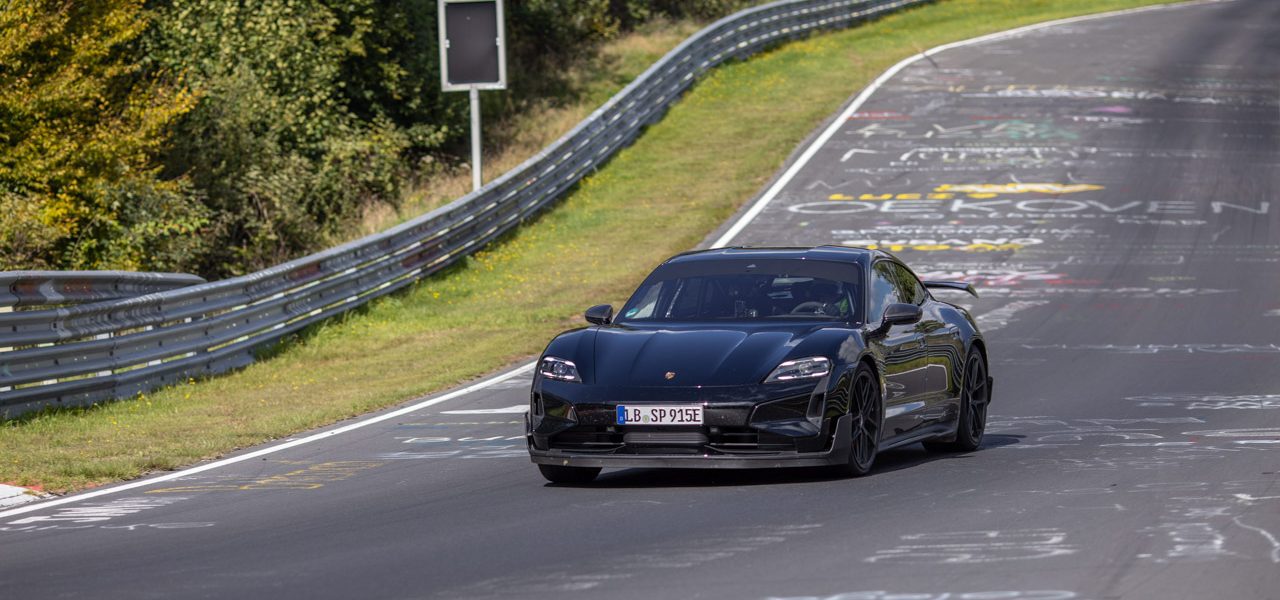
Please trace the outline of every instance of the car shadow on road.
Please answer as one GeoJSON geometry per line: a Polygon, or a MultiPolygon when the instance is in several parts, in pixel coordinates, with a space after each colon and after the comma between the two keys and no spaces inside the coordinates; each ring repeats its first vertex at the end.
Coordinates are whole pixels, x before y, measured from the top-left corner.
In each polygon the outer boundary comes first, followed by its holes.
{"type": "MultiPolygon", "coordinates": [[[[820,467],[757,469],[651,469],[635,468],[605,471],[593,482],[586,484],[546,484],[547,487],[576,487],[614,489],[637,488],[725,487],[818,483],[851,479],[836,473],[833,469],[820,467]]],[[[983,451],[1018,443],[1025,435],[997,435],[987,434],[979,451],[954,453],[926,451],[920,444],[914,444],[881,453],[871,473],[861,479],[873,479],[877,476],[937,461],[970,460],[977,458],[983,451]]]]}

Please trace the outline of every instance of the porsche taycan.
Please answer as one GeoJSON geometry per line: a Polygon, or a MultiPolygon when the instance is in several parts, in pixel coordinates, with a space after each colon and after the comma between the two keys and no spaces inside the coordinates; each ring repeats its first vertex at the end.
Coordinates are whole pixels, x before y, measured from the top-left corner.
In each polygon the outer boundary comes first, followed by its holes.
{"type": "Polygon", "coordinates": [[[564,332],[551,341],[536,365],[527,417],[528,450],[545,478],[555,483],[584,483],[593,480],[603,467],[730,468],[826,466],[855,477],[870,472],[880,451],[919,442],[936,451],[973,451],[981,444],[992,387],[986,347],[973,317],[962,307],[934,298],[931,288],[977,292],[966,282],[921,281],[904,263],[884,251],[822,245],[815,248],[726,248],[680,254],[660,264],[617,312],[608,304],[586,310],[589,326],[564,332]]]}

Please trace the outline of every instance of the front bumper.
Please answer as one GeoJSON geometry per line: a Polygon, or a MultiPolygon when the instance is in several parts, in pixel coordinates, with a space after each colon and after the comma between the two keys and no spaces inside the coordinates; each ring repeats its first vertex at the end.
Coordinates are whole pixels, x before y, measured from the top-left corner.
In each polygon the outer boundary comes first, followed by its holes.
{"type": "Polygon", "coordinates": [[[786,466],[823,466],[847,461],[848,431],[839,431],[841,419],[848,411],[843,401],[829,402],[825,392],[829,380],[780,384],[713,387],[675,386],[662,388],[581,385],[536,378],[526,428],[530,454],[534,463],[567,466],[584,466],[700,468],[764,468],[786,466]],[[617,423],[617,406],[635,404],[702,405],[704,423],[700,426],[649,426],[617,423]]]}
{"type": "Polygon", "coordinates": [[[655,448],[657,452],[633,453],[624,447],[593,451],[556,448],[542,449],[535,447],[533,435],[529,434],[529,448],[532,463],[576,467],[753,469],[792,467],[815,467],[845,464],[849,457],[852,416],[844,415],[834,419],[834,434],[824,438],[831,440],[825,449],[814,451],[793,450],[737,452],[708,448],[690,448],[686,453],[662,453],[662,448],[655,448]]]}

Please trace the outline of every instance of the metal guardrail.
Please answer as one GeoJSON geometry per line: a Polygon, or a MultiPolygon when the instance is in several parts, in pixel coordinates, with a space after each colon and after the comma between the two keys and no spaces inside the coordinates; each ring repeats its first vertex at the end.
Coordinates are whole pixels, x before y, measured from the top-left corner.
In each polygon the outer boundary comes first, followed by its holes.
{"type": "Polygon", "coordinates": [[[0,308],[77,304],[129,298],[204,283],[204,279],[196,275],[173,273],[146,273],[122,271],[14,271],[0,273],[0,308]]]}
{"type": "Polygon", "coordinates": [[[0,313],[0,417],[10,417],[47,406],[87,405],[245,366],[254,361],[254,350],[314,323],[392,292],[445,267],[480,248],[544,208],[660,118],[681,94],[708,70],[728,60],[744,58],[774,44],[806,36],[815,30],[847,27],[877,15],[930,0],[784,0],[735,13],[704,28],[676,47],[564,136],[516,168],[460,199],[391,229],[252,274],[133,297],[74,306],[0,313]]]}

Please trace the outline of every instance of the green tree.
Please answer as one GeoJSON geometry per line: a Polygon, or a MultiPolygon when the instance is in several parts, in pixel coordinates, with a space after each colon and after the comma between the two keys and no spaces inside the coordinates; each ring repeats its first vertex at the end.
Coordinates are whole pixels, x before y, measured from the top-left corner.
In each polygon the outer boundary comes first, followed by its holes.
{"type": "Polygon", "coordinates": [[[213,216],[207,231],[209,250],[202,258],[200,272],[212,276],[235,274],[269,266],[326,244],[370,202],[398,202],[404,171],[402,155],[408,143],[404,132],[386,117],[373,111],[363,120],[347,107],[343,66],[349,57],[367,55],[366,37],[373,26],[373,0],[332,1],[261,0],[253,2],[230,2],[223,0],[172,0],[154,4],[158,21],[147,37],[147,61],[162,71],[182,72],[201,98],[197,106],[178,121],[171,147],[165,156],[166,177],[185,177],[213,216]]]}
{"type": "Polygon", "coordinates": [[[200,244],[192,233],[203,224],[207,215],[199,204],[189,202],[180,194],[182,182],[155,183],[155,156],[171,123],[193,107],[196,99],[179,82],[156,72],[144,73],[133,60],[135,43],[148,25],[140,0],[98,0],[92,3],[63,0],[13,0],[0,11],[0,209],[6,214],[0,227],[0,269],[41,268],[140,268],[147,265],[178,264],[200,244]]]}
{"type": "MultiPolygon", "coordinates": [[[[0,188],[0,268],[110,268],[194,271],[212,279],[266,267],[336,242],[372,203],[397,203],[408,175],[431,176],[435,164],[466,162],[468,115],[465,94],[445,94],[440,91],[437,37],[437,0],[174,0],[8,0],[0,14],[0,188]]],[[[737,7],[744,0],[508,0],[506,17],[511,90],[485,95],[485,118],[498,121],[532,102],[571,97],[565,66],[590,54],[603,41],[656,16],[712,18],[737,7]]]]}

